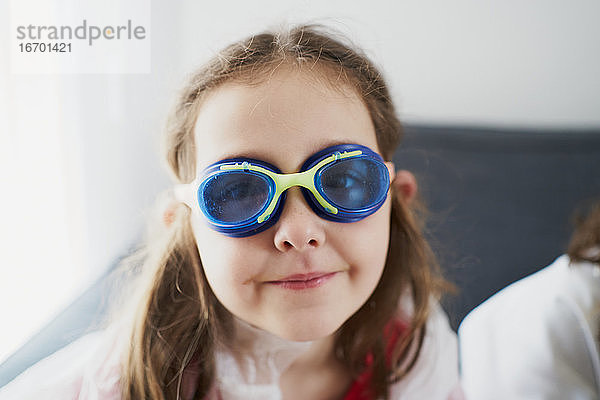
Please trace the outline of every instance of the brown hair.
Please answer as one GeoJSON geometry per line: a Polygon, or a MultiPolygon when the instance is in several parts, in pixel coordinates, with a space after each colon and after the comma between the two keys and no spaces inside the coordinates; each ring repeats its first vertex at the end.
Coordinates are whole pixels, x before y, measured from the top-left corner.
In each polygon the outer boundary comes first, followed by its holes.
{"type": "Polygon", "coordinates": [[[600,201],[596,201],[584,212],[578,212],[574,219],[574,231],[571,237],[567,252],[571,260],[577,262],[586,261],[594,263],[600,263],[600,201]]]}
{"type": "MultiPolygon", "coordinates": [[[[190,224],[190,209],[180,204],[169,218],[170,224],[163,226],[159,242],[148,243],[146,259],[142,268],[140,290],[132,331],[132,342],[125,360],[122,382],[124,399],[152,398],[157,399],[204,398],[215,377],[214,349],[216,340],[223,338],[232,317],[217,301],[206,280],[190,224]],[[184,374],[191,368],[198,374],[196,393],[183,393],[181,385],[184,374]]],[[[227,47],[192,76],[177,103],[169,123],[166,138],[166,159],[177,182],[186,183],[195,179],[195,151],[194,128],[197,112],[205,95],[225,82],[253,84],[261,81],[282,64],[325,74],[330,84],[354,88],[366,105],[374,125],[379,149],[385,159],[390,160],[403,134],[387,86],[380,73],[364,54],[317,26],[299,26],[282,33],[263,33],[227,47]]],[[[446,286],[422,233],[415,210],[407,207],[400,194],[393,190],[390,241],[384,272],[376,288],[366,303],[340,327],[336,335],[335,354],[354,377],[364,371],[367,354],[372,356],[372,381],[370,396],[387,398],[388,384],[404,377],[419,357],[432,297],[438,297],[446,286]],[[394,350],[391,364],[386,362],[384,328],[395,316],[401,295],[407,292],[411,294],[413,311],[405,336],[401,337],[394,350]]]]}

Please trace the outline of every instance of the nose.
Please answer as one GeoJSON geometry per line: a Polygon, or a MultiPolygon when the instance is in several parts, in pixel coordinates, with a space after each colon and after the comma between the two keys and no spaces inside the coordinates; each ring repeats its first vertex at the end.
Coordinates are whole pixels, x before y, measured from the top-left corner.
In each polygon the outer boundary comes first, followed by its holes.
{"type": "Polygon", "coordinates": [[[326,221],[317,216],[306,202],[299,187],[288,188],[285,204],[279,219],[275,227],[274,243],[276,248],[281,251],[285,252],[293,250],[304,251],[322,246],[325,242],[326,237],[324,226],[326,221]]]}

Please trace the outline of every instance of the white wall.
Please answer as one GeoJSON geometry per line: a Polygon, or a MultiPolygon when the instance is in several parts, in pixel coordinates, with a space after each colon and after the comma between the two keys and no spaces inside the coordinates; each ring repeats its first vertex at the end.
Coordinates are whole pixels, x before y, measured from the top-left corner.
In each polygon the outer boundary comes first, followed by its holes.
{"type": "MultiPolygon", "coordinates": [[[[156,193],[169,185],[165,174],[158,162],[158,140],[170,105],[186,74],[224,45],[250,33],[287,22],[320,22],[341,30],[366,49],[387,75],[402,118],[408,122],[558,128],[600,128],[600,2],[589,0],[509,0],[487,1],[466,0],[354,1],[286,1],[278,0],[230,1],[151,1],[152,73],[146,74],[112,75],[10,75],[7,57],[1,57],[0,120],[2,155],[7,154],[33,130],[46,129],[54,133],[61,132],[60,138],[30,145],[41,155],[53,152],[51,156],[12,160],[10,166],[3,162],[3,183],[10,182],[12,187],[2,189],[2,215],[12,222],[2,227],[3,254],[11,254],[28,267],[33,263],[45,273],[17,274],[14,260],[0,259],[0,288],[20,288],[0,300],[0,309],[8,326],[40,309],[47,318],[53,313],[41,306],[65,291],[58,285],[48,285],[48,276],[54,274],[63,283],[73,274],[91,278],[112,263],[140,236],[145,213],[156,193]],[[62,184],[53,198],[62,200],[61,212],[45,208],[42,201],[23,201],[19,196],[28,186],[31,176],[43,176],[53,171],[62,184]],[[53,230],[42,229],[44,215],[50,215],[57,221],[71,221],[62,229],[69,235],[70,251],[77,273],[61,270],[63,260],[52,253],[53,230]],[[30,308],[8,312],[7,304],[22,304],[30,300],[30,308]],[[26,249],[44,262],[29,261],[28,255],[13,249],[26,249]],[[28,217],[32,224],[24,231],[22,221],[28,217]]],[[[0,23],[8,27],[8,1],[1,0],[0,23]]],[[[8,42],[6,29],[0,42],[0,50],[6,55],[8,42]]]]}
{"type": "Polygon", "coordinates": [[[592,0],[488,0],[312,1],[291,1],[261,0],[250,2],[238,2],[234,8],[230,2],[202,2],[187,0],[184,4],[185,16],[182,20],[183,36],[180,48],[182,65],[191,66],[205,54],[242,35],[285,21],[290,22],[312,20],[328,24],[347,32],[354,40],[365,48],[383,68],[394,89],[395,98],[399,101],[400,111],[406,121],[555,127],[559,126],[582,127],[600,125],[600,27],[600,2],[592,0]]]}

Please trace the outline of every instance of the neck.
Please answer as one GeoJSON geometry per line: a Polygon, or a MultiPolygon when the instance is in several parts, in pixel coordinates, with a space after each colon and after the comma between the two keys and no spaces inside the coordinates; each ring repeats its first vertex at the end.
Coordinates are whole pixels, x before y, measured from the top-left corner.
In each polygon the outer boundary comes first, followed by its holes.
{"type": "MultiPolygon", "coordinates": [[[[221,346],[220,352],[224,355],[222,367],[230,371],[234,363],[240,379],[249,384],[270,384],[277,383],[282,373],[294,363],[311,364],[318,365],[325,362],[332,353],[333,345],[333,335],[313,341],[297,342],[283,339],[271,333],[251,325],[234,317],[234,334],[230,343],[226,346],[221,346]]],[[[226,374],[231,374],[227,371],[222,371],[226,374]]],[[[222,375],[219,370],[218,375],[222,375]]]]}
{"type": "Polygon", "coordinates": [[[335,359],[334,352],[335,334],[311,342],[297,342],[286,340],[234,318],[234,332],[232,340],[228,345],[219,345],[217,357],[217,386],[223,398],[238,400],[250,398],[337,398],[343,395],[352,379],[342,364],[335,359]]]}

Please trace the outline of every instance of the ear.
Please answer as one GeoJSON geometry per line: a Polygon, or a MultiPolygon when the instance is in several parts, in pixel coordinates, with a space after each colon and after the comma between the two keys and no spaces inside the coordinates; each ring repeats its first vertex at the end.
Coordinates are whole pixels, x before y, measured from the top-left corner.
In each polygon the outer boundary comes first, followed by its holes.
{"type": "Polygon", "coordinates": [[[409,205],[415,198],[417,194],[418,188],[416,180],[413,174],[406,170],[400,170],[395,172],[395,176],[392,182],[392,185],[397,192],[401,194],[403,200],[409,205]]]}
{"type": "Polygon", "coordinates": [[[176,209],[179,203],[175,201],[171,201],[166,208],[163,213],[163,223],[168,227],[173,223],[175,219],[176,209]]]}

